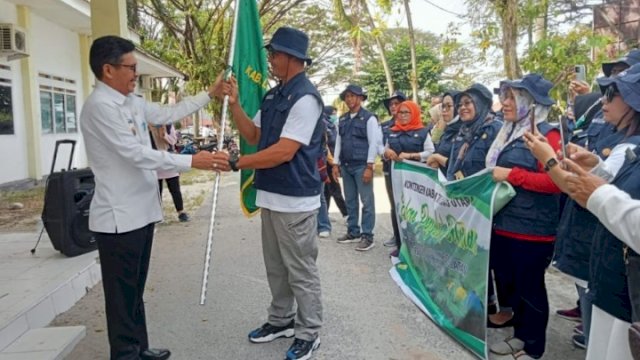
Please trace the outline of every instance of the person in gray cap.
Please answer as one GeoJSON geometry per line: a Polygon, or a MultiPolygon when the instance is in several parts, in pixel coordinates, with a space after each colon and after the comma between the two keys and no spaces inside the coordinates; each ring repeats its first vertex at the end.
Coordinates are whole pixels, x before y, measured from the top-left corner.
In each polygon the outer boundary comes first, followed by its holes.
{"type": "Polygon", "coordinates": [[[249,119],[239,103],[237,82],[233,78],[225,82],[220,80],[216,95],[221,98],[228,94],[231,113],[240,133],[248,143],[257,145],[257,152],[230,162],[232,169],[255,169],[256,205],[261,208],[263,255],[272,299],[267,322],[249,333],[249,340],[254,343],[266,343],[281,337],[296,337],[285,355],[288,360],[309,359],[320,344],[319,331],[322,325],[322,307],[320,281],[316,260],[318,255],[317,228],[317,216],[320,206],[321,180],[316,161],[321,155],[321,146],[324,129],[322,117],[323,103],[320,95],[305,73],[305,65],[312,61],[307,55],[309,39],[305,33],[289,27],[281,27],[274,34],[270,42],[266,46],[271,73],[280,80],[279,84],[267,92],[260,108],[253,120],[249,119]]]}
{"type": "Polygon", "coordinates": [[[355,250],[366,251],[374,247],[375,207],[373,185],[373,168],[377,151],[378,125],[376,117],[362,106],[362,102],[366,100],[367,96],[363,89],[357,85],[350,84],[339,96],[345,102],[350,111],[339,118],[338,133],[334,161],[339,167],[333,167],[333,174],[336,179],[342,174],[348,215],[347,223],[348,229],[346,234],[338,239],[338,243],[358,243],[355,250]],[[359,199],[362,203],[362,223],[359,222],[359,199]]]}

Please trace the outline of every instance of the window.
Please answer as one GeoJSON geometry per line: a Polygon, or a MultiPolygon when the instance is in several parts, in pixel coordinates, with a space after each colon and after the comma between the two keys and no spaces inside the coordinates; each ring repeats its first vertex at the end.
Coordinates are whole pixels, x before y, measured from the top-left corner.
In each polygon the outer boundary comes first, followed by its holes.
{"type": "Polygon", "coordinates": [[[76,96],[75,86],[76,81],[46,74],[39,73],[40,87],[41,123],[43,133],[74,133],[78,132],[77,123],[76,96]]]}
{"type": "Polygon", "coordinates": [[[10,66],[0,64],[0,135],[14,134],[14,127],[12,101],[12,89],[10,75],[10,66]]]}

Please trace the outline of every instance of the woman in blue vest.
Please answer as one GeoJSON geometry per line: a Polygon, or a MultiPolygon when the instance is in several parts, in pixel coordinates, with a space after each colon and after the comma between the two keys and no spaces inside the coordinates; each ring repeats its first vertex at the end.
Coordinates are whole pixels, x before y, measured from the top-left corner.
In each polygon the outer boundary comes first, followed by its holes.
{"type": "MultiPolygon", "coordinates": [[[[598,223],[592,231],[592,236],[589,261],[589,291],[587,295],[592,302],[592,314],[587,354],[587,359],[630,359],[627,331],[633,315],[635,320],[639,320],[639,314],[633,314],[632,308],[639,305],[637,296],[634,305],[629,296],[629,292],[634,293],[639,287],[637,277],[629,277],[625,265],[625,253],[633,255],[626,261],[638,259],[601,224],[598,223]]],[[[638,145],[640,141],[640,95],[638,91],[640,84],[640,65],[636,65],[616,77],[597,79],[603,95],[603,113],[606,121],[622,131],[624,139],[609,151],[609,157],[603,161],[601,157],[575,145],[569,147],[570,156],[586,170],[596,167],[593,172],[633,195],[640,194],[640,182],[628,166],[638,167],[637,161],[638,145]]],[[[528,145],[538,159],[553,159],[555,154],[548,145],[531,136],[527,136],[528,145]]],[[[567,178],[570,174],[556,166],[549,173],[557,184],[568,193],[575,192],[567,184],[567,178]]],[[[636,275],[637,269],[631,275],[636,275]]]]}
{"type": "Polygon", "coordinates": [[[451,90],[444,93],[442,104],[442,119],[445,126],[440,137],[434,154],[438,154],[439,156],[430,157],[432,163],[427,162],[429,166],[438,167],[446,174],[446,160],[450,154],[454,139],[457,135],[462,124],[458,115],[456,104],[458,103],[460,92],[455,90],[451,90]],[[433,163],[434,160],[438,163],[433,163]]]}
{"type": "Polygon", "coordinates": [[[460,129],[453,139],[451,149],[448,155],[434,154],[427,159],[427,164],[432,167],[447,166],[446,176],[448,180],[460,179],[474,174],[484,169],[486,154],[489,148],[501,126],[501,122],[494,120],[490,112],[492,101],[492,94],[487,88],[480,84],[474,84],[469,88],[461,93],[457,105],[458,112],[461,122],[460,129]]]}
{"type": "Polygon", "coordinates": [[[538,359],[544,354],[549,307],[545,283],[545,272],[551,260],[559,215],[559,198],[560,190],[545,171],[545,165],[536,160],[524,143],[523,135],[532,130],[533,122],[535,132],[540,134],[559,149],[560,132],[546,122],[553,101],[548,94],[554,85],[537,74],[530,74],[519,80],[500,82],[500,99],[505,122],[488,152],[486,158],[486,166],[493,169],[493,177],[496,182],[507,181],[515,188],[516,196],[494,216],[490,258],[490,266],[494,270],[499,300],[506,299],[513,309],[514,336],[491,346],[491,351],[503,355],[512,354],[519,359],[538,359]]]}
{"type": "MultiPolygon", "coordinates": [[[[390,161],[401,161],[406,160],[423,161],[434,152],[434,145],[427,129],[422,122],[421,115],[421,111],[419,105],[412,101],[407,100],[401,103],[398,107],[395,124],[390,129],[384,153],[384,159],[390,161]]],[[[397,256],[401,244],[394,202],[391,207],[392,224],[395,242],[397,249],[390,255],[397,256]]]]}

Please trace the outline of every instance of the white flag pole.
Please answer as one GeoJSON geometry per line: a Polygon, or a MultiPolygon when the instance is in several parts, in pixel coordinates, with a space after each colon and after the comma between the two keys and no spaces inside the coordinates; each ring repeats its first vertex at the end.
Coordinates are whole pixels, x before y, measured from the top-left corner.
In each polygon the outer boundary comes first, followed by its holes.
{"type": "MultiPolygon", "coordinates": [[[[206,297],[211,258],[215,216],[220,182],[220,174],[218,174],[215,179],[213,199],[205,256],[205,260],[202,281],[202,285],[200,299],[200,305],[204,305],[206,301],[206,297]]],[[[225,75],[225,81],[231,74],[231,70],[233,65],[237,32],[237,22],[239,11],[240,0],[236,0],[234,13],[233,26],[231,37],[231,45],[225,75]]],[[[218,139],[218,151],[222,151],[224,142],[224,135],[227,119],[229,97],[228,95],[224,96],[221,118],[221,127],[218,139]]]]}

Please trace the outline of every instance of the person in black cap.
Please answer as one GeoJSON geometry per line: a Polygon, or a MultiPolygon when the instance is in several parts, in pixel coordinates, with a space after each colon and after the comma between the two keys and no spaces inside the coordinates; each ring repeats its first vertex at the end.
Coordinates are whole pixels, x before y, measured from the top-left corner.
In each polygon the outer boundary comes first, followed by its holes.
{"type": "Polygon", "coordinates": [[[327,156],[327,171],[329,179],[329,183],[325,184],[324,193],[328,210],[331,204],[332,196],[343,218],[346,220],[347,215],[347,211],[345,202],[340,185],[339,180],[333,177],[333,172],[332,170],[335,165],[333,155],[335,153],[335,149],[337,134],[337,129],[335,123],[337,120],[335,107],[331,106],[325,106],[323,112],[326,126],[327,142],[328,149],[327,156]]]}
{"type": "Polygon", "coordinates": [[[320,343],[319,332],[322,325],[322,309],[320,280],[316,262],[318,253],[317,230],[317,218],[321,194],[321,181],[316,162],[321,155],[321,146],[324,129],[322,118],[323,103],[320,95],[305,73],[305,63],[310,64],[311,60],[307,55],[309,39],[305,33],[289,27],[281,27],[274,34],[270,42],[266,46],[271,73],[280,80],[279,84],[266,93],[259,111],[252,120],[248,118],[239,102],[237,83],[234,78],[221,84],[216,94],[221,99],[228,95],[231,112],[241,135],[251,144],[257,144],[257,153],[241,157],[230,165],[232,169],[255,169],[256,205],[261,207],[263,255],[272,299],[267,322],[249,333],[249,340],[254,343],[266,343],[281,337],[296,337],[286,354],[286,360],[309,359],[320,343]]]}
{"type": "MultiPolygon", "coordinates": [[[[625,250],[624,244],[602,224],[598,223],[592,233],[592,243],[589,261],[589,293],[593,304],[592,309],[590,335],[587,351],[587,359],[630,359],[627,331],[631,321],[640,321],[640,280],[637,275],[640,271],[637,267],[629,268],[640,261],[639,255],[630,249],[625,250]]],[[[640,64],[637,64],[615,77],[597,79],[602,95],[604,116],[608,122],[614,124],[625,136],[624,140],[612,149],[608,158],[604,160],[596,154],[572,144],[567,149],[571,160],[567,165],[573,173],[581,173],[574,168],[579,166],[583,169],[591,172],[630,194],[634,198],[640,198],[640,184],[637,180],[640,169],[638,160],[640,156],[640,95],[638,89],[640,82],[640,64]]],[[[584,207],[584,195],[589,189],[575,188],[574,178],[578,177],[555,165],[549,172],[556,184],[584,207]]],[[[527,136],[527,144],[537,159],[550,159],[556,156],[548,144],[533,136],[527,136]]]]}
{"type": "Polygon", "coordinates": [[[476,83],[460,94],[459,101],[457,105],[460,118],[462,122],[459,130],[453,140],[450,154],[446,156],[435,153],[427,158],[427,165],[436,168],[444,165],[447,169],[446,176],[448,180],[462,179],[484,169],[485,165],[484,159],[489,148],[502,124],[494,119],[490,111],[492,104],[492,94],[485,86],[476,83]]]}
{"type": "MultiPolygon", "coordinates": [[[[499,95],[504,116],[504,124],[487,153],[486,166],[493,169],[493,177],[496,182],[507,181],[517,193],[493,218],[490,258],[490,267],[494,273],[497,293],[501,310],[504,302],[513,309],[514,336],[491,346],[491,351],[502,355],[514,353],[514,357],[521,359],[538,359],[544,354],[549,307],[544,277],[553,252],[559,215],[559,189],[546,172],[554,163],[539,163],[525,145],[523,135],[531,131],[532,121],[535,125],[535,132],[543,137],[559,151],[560,131],[546,122],[554,101],[548,96],[553,84],[537,74],[529,74],[518,80],[501,82],[499,95]]],[[[503,317],[501,321],[509,320],[503,317]]]]}
{"type": "Polygon", "coordinates": [[[341,167],[333,167],[334,178],[342,175],[348,213],[348,230],[346,234],[338,239],[338,243],[358,243],[355,250],[362,251],[367,251],[374,247],[375,207],[373,185],[373,169],[375,158],[377,154],[378,125],[376,117],[362,106],[362,102],[368,98],[361,86],[351,84],[339,95],[350,110],[339,119],[338,134],[336,142],[335,163],[341,167]],[[362,201],[362,225],[359,220],[360,205],[358,201],[362,201]]]}
{"type": "Polygon", "coordinates": [[[393,197],[393,193],[390,175],[390,167],[391,161],[383,156],[388,137],[390,132],[390,128],[394,126],[396,121],[398,106],[407,99],[405,94],[400,91],[395,91],[390,97],[383,100],[383,103],[391,118],[385,121],[380,124],[380,131],[381,137],[378,146],[378,154],[382,155],[383,165],[383,171],[385,182],[386,191],[392,208],[391,211],[391,216],[394,233],[392,237],[382,244],[386,247],[392,247],[396,246],[396,237],[398,233],[397,228],[397,223],[395,213],[393,208],[394,204],[393,197]]]}

